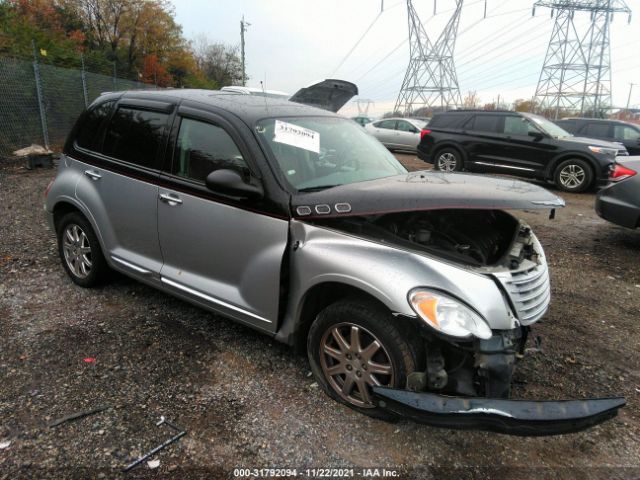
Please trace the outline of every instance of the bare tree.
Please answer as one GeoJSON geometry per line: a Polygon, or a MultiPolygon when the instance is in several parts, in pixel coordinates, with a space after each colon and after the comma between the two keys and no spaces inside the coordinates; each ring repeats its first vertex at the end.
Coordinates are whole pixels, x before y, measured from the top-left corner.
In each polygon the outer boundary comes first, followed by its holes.
{"type": "Polygon", "coordinates": [[[472,109],[477,109],[480,105],[480,101],[479,96],[478,96],[476,91],[468,91],[467,95],[464,97],[463,102],[463,108],[472,109]]]}
{"type": "Polygon", "coordinates": [[[222,43],[211,43],[203,36],[199,36],[193,43],[195,57],[199,68],[207,78],[216,82],[220,87],[230,85],[236,85],[241,83],[242,79],[242,69],[241,60],[239,56],[239,47],[236,45],[230,45],[222,43]]]}

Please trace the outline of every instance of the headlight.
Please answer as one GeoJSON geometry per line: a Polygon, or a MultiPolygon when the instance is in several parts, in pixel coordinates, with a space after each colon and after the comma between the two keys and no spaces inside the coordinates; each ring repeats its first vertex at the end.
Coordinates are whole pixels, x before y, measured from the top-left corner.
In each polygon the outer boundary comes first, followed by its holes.
{"type": "Polygon", "coordinates": [[[419,317],[431,327],[444,334],[460,338],[467,338],[473,335],[482,339],[489,339],[492,335],[491,329],[481,317],[467,306],[451,297],[441,293],[422,289],[410,291],[408,298],[410,304],[419,317]]]}
{"type": "Polygon", "coordinates": [[[616,149],[602,147],[596,146],[589,146],[588,148],[593,152],[595,153],[607,155],[614,157],[618,155],[618,150],[616,149]]]}

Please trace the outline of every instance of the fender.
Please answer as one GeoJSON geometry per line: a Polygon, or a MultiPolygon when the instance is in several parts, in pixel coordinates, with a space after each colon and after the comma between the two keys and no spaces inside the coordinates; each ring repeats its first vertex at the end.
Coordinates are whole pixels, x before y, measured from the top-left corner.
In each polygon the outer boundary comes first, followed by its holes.
{"type": "Polygon", "coordinates": [[[576,152],[563,152],[560,156],[556,157],[550,162],[548,164],[544,171],[544,178],[552,180],[554,175],[555,170],[558,164],[565,160],[576,158],[580,159],[587,162],[592,168],[594,176],[594,180],[598,178],[601,168],[593,158],[589,156],[584,154],[584,152],[574,151],[576,152]]]}

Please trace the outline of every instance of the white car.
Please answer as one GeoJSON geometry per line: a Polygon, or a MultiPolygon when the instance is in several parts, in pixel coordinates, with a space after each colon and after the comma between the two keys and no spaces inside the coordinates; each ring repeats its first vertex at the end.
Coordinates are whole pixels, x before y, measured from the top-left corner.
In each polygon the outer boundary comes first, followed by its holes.
{"type": "Polygon", "coordinates": [[[420,131],[427,125],[427,121],[410,118],[387,118],[365,125],[365,129],[382,143],[390,150],[404,150],[412,152],[417,152],[417,147],[420,141],[420,131]]]}

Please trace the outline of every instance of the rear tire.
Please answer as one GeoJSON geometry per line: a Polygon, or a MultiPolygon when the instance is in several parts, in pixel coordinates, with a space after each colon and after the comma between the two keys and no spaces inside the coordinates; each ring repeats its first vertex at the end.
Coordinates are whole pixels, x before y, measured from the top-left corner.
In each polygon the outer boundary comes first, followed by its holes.
{"type": "Polygon", "coordinates": [[[318,383],[329,396],[361,413],[387,420],[392,420],[396,417],[374,405],[371,396],[371,385],[377,384],[394,388],[405,388],[407,376],[415,371],[420,362],[419,353],[423,351],[415,340],[416,336],[404,331],[393,316],[381,306],[367,299],[351,298],[330,305],[320,312],[310,329],[307,339],[307,351],[312,371],[318,383]]]}
{"type": "Polygon", "coordinates": [[[439,171],[448,172],[458,172],[463,170],[463,163],[462,156],[459,151],[453,148],[447,147],[437,151],[437,152],[434,158],[434,169],[439,171]]]}
{"type": "Polygon", "coordinates": [[[570,159],[562,162],[557,166],[554,175],[554,182],[557,187],[563,191],[577,193],[585,191],[592,185],[594,176],[591,166],[585,161],[581,159],[570,159]]]}
{"type": "Polygon", "coordinates": [[[58,241],[58,250],[63,267],[73,282],[80,286],[87,288],[94,287],[104,282],[108,276],[109,268],[103,256],[99,242],[91,226],[85,217],[80,212],[70,212],[63,216],[56,226],[58,241]]]}

